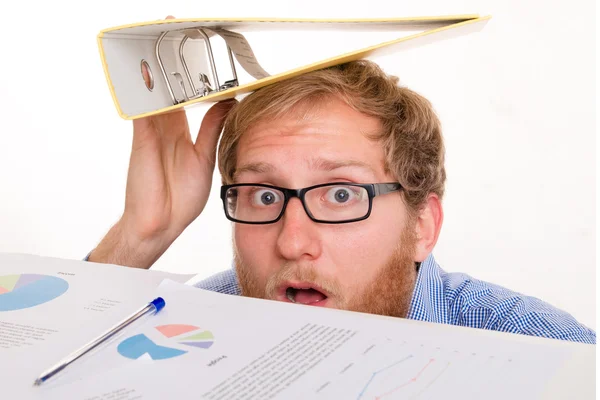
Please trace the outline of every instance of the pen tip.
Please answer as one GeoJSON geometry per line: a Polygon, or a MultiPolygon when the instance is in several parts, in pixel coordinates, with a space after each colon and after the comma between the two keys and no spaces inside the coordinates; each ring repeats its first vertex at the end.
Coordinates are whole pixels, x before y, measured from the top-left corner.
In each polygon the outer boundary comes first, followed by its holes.
{"type": "Polygon", "coordinates": [[[41,385],[42,381],[40,379],[36,379],[33,384],[33,386],[37,386],[41,385]]]}

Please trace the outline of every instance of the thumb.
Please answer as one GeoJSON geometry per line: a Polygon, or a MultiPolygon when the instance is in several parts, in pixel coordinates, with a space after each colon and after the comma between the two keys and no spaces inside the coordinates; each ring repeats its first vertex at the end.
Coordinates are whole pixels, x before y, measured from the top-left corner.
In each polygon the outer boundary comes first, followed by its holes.
{"type": "Polygon", "coordinates": [[[229,99],[229,100],[218,102],[209,109],[202,121],[194,146],[197,154],[210,161],[213,166],[216,159],[216,148],[220,134],[222,130],[225,119],[230,110],[238,103],[236,99],[229,99]]]}

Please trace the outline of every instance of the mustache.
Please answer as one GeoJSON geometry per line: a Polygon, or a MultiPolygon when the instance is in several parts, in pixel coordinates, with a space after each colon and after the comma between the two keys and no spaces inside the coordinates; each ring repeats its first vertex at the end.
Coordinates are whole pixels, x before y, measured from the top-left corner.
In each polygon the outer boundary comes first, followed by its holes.
{"type": "Polygon", "coordinates": [[[313,283],[317,285],[327,292],[332,297],[334,296],[340,298],[342,292],[339,284],[336,280],[324,277],[319,272],[317,268],[310,264],[306,265],[302,265],[295,263],[286,263],[282,267],[276,274],[271,276],[267,282],[265,289],[265,293],[269,298],[273,298],[276,294],[276,292],[283,282],[288,281],[297,281],[313,283]]]}

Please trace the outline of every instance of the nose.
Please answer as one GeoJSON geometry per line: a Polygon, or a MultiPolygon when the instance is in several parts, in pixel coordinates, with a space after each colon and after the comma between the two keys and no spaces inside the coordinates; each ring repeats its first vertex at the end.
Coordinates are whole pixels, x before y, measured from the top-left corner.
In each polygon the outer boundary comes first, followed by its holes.
{"type": "Polygon", "coordinates": [[[319,258],[322,249],[317,224],[311,220],[306,213],[300,200],[296,198],[292,198],[288,203],[284,214],[281,221],[281,229],[277,241],[277,250],[284,259],[289,260],[299,261],[304,259],[309,260],[319,258]]]}

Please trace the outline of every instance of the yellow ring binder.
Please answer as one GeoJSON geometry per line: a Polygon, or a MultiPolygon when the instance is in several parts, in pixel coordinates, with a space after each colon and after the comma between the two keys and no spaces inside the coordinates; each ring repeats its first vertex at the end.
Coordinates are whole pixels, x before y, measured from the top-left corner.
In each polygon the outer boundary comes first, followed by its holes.
{"type": "Polygon", "coordinates": [[[480,30],[491,17],[474,14],[444,16],[367,19],[336,19],[326,20],[259,18],[185,19],[172,19],[137,23],[102,30],[97,37],[101,60],[110,92],[118,112],[122,118],[130,120],[190,106],[198,102],[223,100],[253,91],[267,85],[311,71],[362,58],[379,56],[391,51],[399,51],[480,30]],[[421,31],[320,60],[272,75],[268,74],[259,64],[247,40],[239,31],[246,29],[262,30],[281,29],[331,29],[368,31],[417,29],[421,31]],[[232,78],[220,83],[221,64],[216,63],[210,37],[221,37],[225,42],[232,78]],[[155,79],[153,91],[148,91],[137,70],[130,67],[139,63],[142,59],[147,61],[152,69],[161,72],[162,79],[155,79]],[[239,80],[234,60],[255,79],[246,83],[239,80]],[[194,57],[190,59],[184,55],[184,47],[194,50],[194,57]]]}

